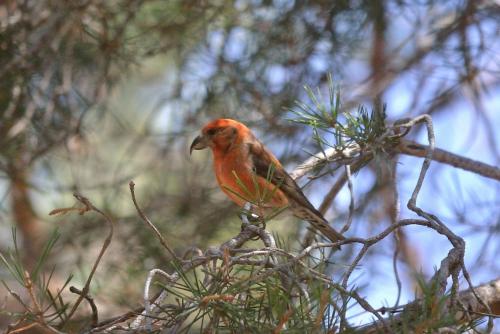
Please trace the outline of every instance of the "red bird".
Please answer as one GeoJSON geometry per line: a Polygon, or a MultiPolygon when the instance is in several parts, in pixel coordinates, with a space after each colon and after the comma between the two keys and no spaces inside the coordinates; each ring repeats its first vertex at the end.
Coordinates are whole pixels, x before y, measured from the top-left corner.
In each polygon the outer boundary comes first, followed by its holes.
{"type": "Polygon", "coordinates": [[[345,239],[342,235],[332,228],[322,214],[313,207],[296,183],[284,169],[278,160],[254,135],[243,123],[230,119],[217,119],[210,122],[203,127],[201,135],[195,138],[190,147],[190,154],[195,150],[200,150],[210,147],[213,153],[213,166],[218,183],[222,191],[237,204],[242,207],[248,202],[262,210],[258,213],[262,216],[262,211],[276,210],[289,207],[295,216],[309,222],[318,230],[333,242],[345,239]]]}

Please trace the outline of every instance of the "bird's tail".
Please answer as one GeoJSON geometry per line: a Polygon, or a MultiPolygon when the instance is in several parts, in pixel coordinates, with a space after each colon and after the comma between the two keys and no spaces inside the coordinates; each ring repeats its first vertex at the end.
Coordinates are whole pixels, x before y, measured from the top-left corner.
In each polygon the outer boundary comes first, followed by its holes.
{"type": "Polygon", "coordinates": [[[318,220],[308,220],[315,229],[320,231],[324,236],[332,242],[336,242],[340,241],[345,240],[345,237],[340,233],[330,226],[326,220],[316,221],[318,220]]]}
{"type": "Polygon", "coordinates": [[[313,228],[317,230],[332,242],[336,242],[340,241],[345,240],[344,236],[329,225],[328,221],[324,218],[320,212],[313,208],[296,207],[291,209],[293,209],[294,215],[309,222],[313,228]]]}

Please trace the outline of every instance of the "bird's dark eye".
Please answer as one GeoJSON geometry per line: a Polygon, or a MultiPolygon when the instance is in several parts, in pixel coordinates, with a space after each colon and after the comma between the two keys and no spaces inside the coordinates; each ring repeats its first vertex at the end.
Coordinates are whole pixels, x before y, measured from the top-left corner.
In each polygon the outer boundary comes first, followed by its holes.
{"type": "Polygon", "coordinates": [[[218,132],[220,130],[216,128],[210,128],[212,129],[208,129],[207,132],[208,135],[211,136],[218,132]]]}

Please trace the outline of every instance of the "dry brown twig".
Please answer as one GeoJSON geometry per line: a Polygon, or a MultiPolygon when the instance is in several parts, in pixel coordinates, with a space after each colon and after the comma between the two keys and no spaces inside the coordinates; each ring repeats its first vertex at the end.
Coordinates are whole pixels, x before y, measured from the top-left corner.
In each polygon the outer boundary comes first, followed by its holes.
{"type": "Polygon", "coordinates": [[[148,227],[152,229],[159,240],[160,242],[168,252],[174,259],[178,261],[180,260],[164,238],[156,227],[143,212],[137,202],[135,194],[135,183],[132,181],[129,182],[129,187],[134,205],[139,215],[146,224],[148,227]]]}
{"type": "MultiPolygon", "coordinates": [[[[65,320],[61,325],[61,329],[65,329],[64,328],[75,313],[83,299],[87,297],[92,279],[103,256],[110,244],[113,236],[114,228],[114,223],[112,219],[107,215],[91,203],[90,200],[85,197],[78,194],[74,194],[75,198],[84,205],[84,208],[79,210],[80,214],[90,211],[94,211],[101,215],[105,220],[109,228],[108,234],[95,261],[93,265],[90,273],[83,288],[79,294],[79,297],[73,305],[70,311],[65,320]]],[[[57,213],[63,213],[75,210],[72,208],[70,209],[61,209],[53,210],[50,214],[57,213]]]]}
{"type": "Polygon", "coordinates": [[[25,287],[31,300],[31,304],[33,305],[33,309],[25,303],[22,300],[16,293],[8,289],[9,293],[24,307],[27,313],[35,316],[33,323],[26,326],[16,327],[28,318],[21,317],[21,322],[18,322],[16,326],[11,326],[7,329],[7,333],[20,332],[27,330],[38,324],[53,333],[60,333],[69,322],[77,310],[83,299],[88,301],[92,309],[93,319],[93,323],[97,324],[97,309],[92,299],[88,294],[91,282],[103,256],[111,242],[113,234],[113,223],[112,219],[99,209],[92,204],[87,198],[75,193],[74,195],[76,199],[83,204],[83,208],[61,208],[52,210],[49,214],[54,215],[77,211],[81,215],[91,211],[95,211],[105,218],[106,223],[108,224],[109,230],[108,234],[93,265],[82,291],[74,287],[70,287],[71,292],[78,294],[78,297],[68,314],[64,311],[65,316],[61,317],[59,313],[60,311],[56,305],[56,300],[58,297],[62,307],[63,305],[60,295],[62,291],[69,282],[69,278],[64,285],[58,292],[54,298],[47,289],[51,302],[43,308],[39,302],[35,290],[35,286],[28,271],[24,271],[24,277],[25,287]],[[54,316],[61,318],[61,323],[56,327],[60,328],[58,329],[48,323],[53,320],[47,320],[54,316]],[[51,307],[55,308],[55,314],[46,314],[51,307]]]}
{"type": "Polygon", "coordinates": [[[92,315],[92,319],[91,326],[93,327],[97,326],[98,322],[98,310],[96,306],[93,298],[88,294],[84,295],[82,291],[73,286],[70,287],[70,292],[83,296],[90,306],[91,307],[92,315]]]}

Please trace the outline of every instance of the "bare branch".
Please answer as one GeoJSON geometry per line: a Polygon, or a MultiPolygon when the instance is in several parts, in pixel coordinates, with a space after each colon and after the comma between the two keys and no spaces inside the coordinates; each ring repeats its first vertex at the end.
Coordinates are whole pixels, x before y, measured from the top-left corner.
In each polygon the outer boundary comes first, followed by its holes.
{"type": "MultiPolygon", "coordinates": [[[[443,163],[448,165],[466,170],[485,177],[500,181],[500,168],[493,166],[452,153],[438,148],[434,148],[434,152],[431,158],[431,160],[443,163]]],[[[330,148],[316,154],[306,160],[292,171],[290,174],[296,181],[316,168],[326,163],[354,157],[361,152],[361,148],[357,145],[353,145],[340,152],[334,148],[330,148]]],[[[427,152],[428,146],[411,141],[402,139],[398,145],[393,150],[397,153],[401,153],[417,157],[425,157],[427,152]]],[[[390,147],[385,148],[390,150],[390,147]]],[[[366,152],[367,155],[371,153],[366,152]]]]}
{"type": "Polygon", "coordinates": [[[340,231],[341,234],[343,234],[347,231],[348,231],[351,225],[353,219],[354,209],[354,193],[351,175],[351,166],[349,165],[345,165],[345,170],[347,181],[350,196],[349,211],[347,221],[343,227],[340,231]]]}
{"type": "MultiPolygon", "coordinates": [[[[472,172],[479,175],[499,181],[500,181],[500,168],[486,164],[482,162],[470,159],[441,149],[435,148],[433,153],[432,160],[472,172]]],[[[401,140],[400,144],[396,147],[396,151],[408,155],[419,157],[425,157],[425,153],[427,152],[428,146],[407,140],[401,140]]]]}

